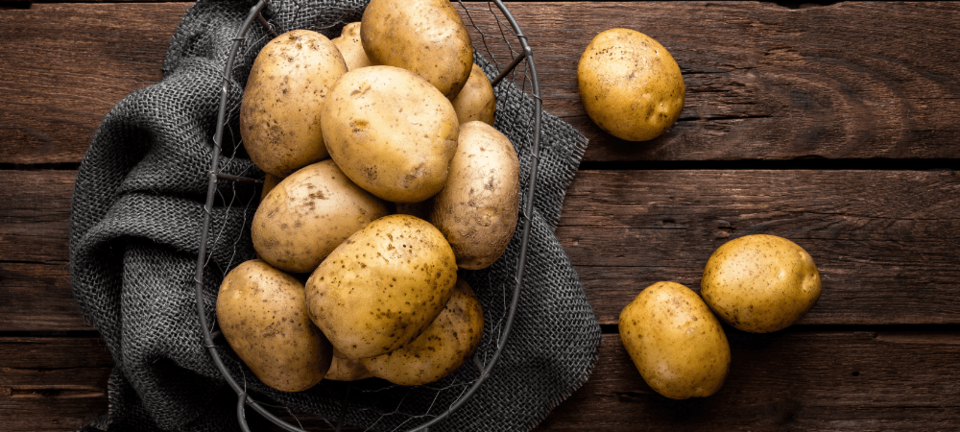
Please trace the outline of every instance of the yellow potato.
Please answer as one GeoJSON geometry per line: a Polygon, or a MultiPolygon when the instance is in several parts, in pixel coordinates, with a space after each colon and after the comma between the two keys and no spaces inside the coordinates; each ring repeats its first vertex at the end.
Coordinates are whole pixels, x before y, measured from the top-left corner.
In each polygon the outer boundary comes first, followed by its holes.
{"type": "Polygon", "coordinates": [[[261,195],[261,202],[265,199],[267,195],[282,179],[282,178],[275,176],[271,174],[266,174],[262,188],[261,195]]]}
{"type": "Polygon", "coordinates": [[[325,160],[305,167],[285,178],[266,196],[257,209],[251,225],[251,235],[254,247],[260,258],[281,270],[299,273],[312,272],[326,256],[348,237],[374,220],[389,214],[388,204],[365,191],[350,181],[332,160],[325,160]]]}
{"type": "Polygon", "coordinates": [[[394,202],[416,202],[425,200],[440,191],[447,179],[448,165],[457,148],[458,122],[453,106],[437,89],[418,76],[406,70],[390,66],[370,66],[348,72],[334,85],[321,112],[321,125],[331,157],[351,180],[366,190],[383,199],[394,202]]]}
{"type": "Polygon", "coordinates": [[[264,172],[283,178],[303,166],[328,157],[319,123],[319,110],[329,89],[348,69],[335,45],[322,34],[306,30],[293,30],[272,40],[262,49],[255,60],[248,78],[240,109],[240,132],[244,146],[253,162],[264,172]]]}
{"type": "Polygon", "coordinates": [[[494,125],[496,106],[496,99],[490,81],[480,67],[474,63],[466,85],[452,102],[458,117],[458,121],[462,124],[472,121],[481,121],[490,125],[494,125]]]}
{"type": "Polygon", "coordinates": [[[359,68],[374,65],[366,54],[363,48],[360,37],[360,22],[354,22],[345,25],[340,36],[331,40],[338,48],[346,63],[348,70],[353,70],[359,68]]]}
{"type": "Polygon", "coordinates": [[[507,137],[486,123],[474,121],[461,125],[457,152],[450,163],[450,172],[445,188],[432,199],[433,205],[430,220],[444,235],[453,249],[460,268],[475,270],[488,267],[502,255],[513,236],[517,223],[519,211],[519,164],[515,149],[507,137]]]}
{"type": "Polygon", "coordinates": [[[453,100],[468,80],[473,63],[473,46],[468,32],[456,10],[448,0],[373,0],[367,6],[362,17],[360,33],[363,47],[369,58],[376,64],[395,66],[408,70],[422,77],[436,87],[446,98],[453,100]]]}
{"type": "Polygon", "coordinates": [[[708,259],[701,283],[701,293],[705,301],[721,319],[736,328],[744,331],[760,333],[770,332],[786,328],[798,320],[813,307],[821,292],[821,281],[819,272],[811,256],[802,248],[793,242],[778,236],[758,234],[745,236],[729,241],[717,249],[708,259]]]}
{"type": "Polygon", "coordinates": [[[717,393],[724,381],[730,365],[730,350],[728,341],[719,322],[697,294],[681,284],[670,282],[658,282],[646,288],[629,304],[623,309],[619,317],[619,331],[622,343],[644,380],[658,393],[671,399],[685,399],[693,397],[704,397],[717,393]]]}
{"type": "Polygon", "coordinates": [[[589,116],[600,128],[614,136],[629,141],[645,141],[658,137],[672,126],[679,117],[684,104],[685,90],[680,68],[666,49],[658,42],[639,32],[628,29],[617,28],[602,32],[591,41],[580,58],[577,71],[579,93],[584,107],[589,116]]]}
{"type": "Polygon", "coordinates": [[[421,385],[436,381],[450,374],[466,362],[478,348],[483,332],[483,310],[474,292],[464,280],[458,280],[452,296],[439,316],[413,341],[389,353],[359,360],[372,375],[400,385],[421,385]]]}
{"type": "Polygon", "coordinates": [[[334,349],[332,362],[329,370],[324,378],[325,380],[340,381],[354,381],[374,377],[363,365],[360,361],[347,358],[341,353],[334,349]]]}
{"type": "Polygon", "coordinates": [[[426,221],[409,215],[390,215],[376,220],[350,237],[329,255],[312,274],[306,284],[307,303],[311,318],[329,339],[335,348],[347,358],[356,359],[388,353],[415,339],[441,312],[452,294],[457,277],[454,253],[440,232],[426,221]]]}
{"type": "Polygon", "coordinates": [[[303,286],[295,279],[259,260],[251,260],[241,264],[227,274],[222,282],[217,299],[217,320],[223,335],[235,352],[263,383],[275,389],[290,392],[303,391],[317,384],[327,372],[332,360],[332,347],[326,338],[308,317],[303,286]]]}

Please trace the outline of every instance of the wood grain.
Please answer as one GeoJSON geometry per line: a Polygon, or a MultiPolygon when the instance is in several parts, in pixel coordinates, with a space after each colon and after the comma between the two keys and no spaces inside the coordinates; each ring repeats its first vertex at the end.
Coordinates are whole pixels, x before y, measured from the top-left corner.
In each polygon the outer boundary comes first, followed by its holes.
{"type": "MultiPolygon", "coordinates": [[[[596,367],[590,380],[568,400],[555,409],[537,431],[595,430],[634,431],[640,425],[647,429],[694,430],[830,430],[856,428],[879,430],[949,430],[960,421],[960,371],[953,365],[960,352],[960,333],[953,331],[922,333],[905,332],[787,331],[763,335],[747,334],[726,328],[732,351],[731,369],[722,390],[708,398],[673,402],[653,392],[636,371],[616,334],[604,335],[596,367]]],[[[0,338],[0,422],[6,431],[70,431],[106,411],[105,387],[111,361],[98,338],[0,338]]]]}
{"type": "Polygon", "coordinates": [[[960,172],[879,171],[729,171],[695,170],[691,171],[580,171],[569,190],[557,234],[577,268],[591,303],[602,324],[615,324],[621,309],[645,287],[660,280],[676,281],[698,291],[703,268],[711,253],[724,242],[748,234],[771,234],[789,238],[812,254],[823,278],[823,292],[816,306],[800,321],[805,324],[871,324],[960,323],[960,253],[960,172]]]}
{"type": "Polygon", "coordinates": [[[127,94],[160,81],[162,61],[171,36],[189,3],[137,4],[36,4],[27,9],[0,10],[0,48],[5,58],[0,67],[0,163],[28,164],[79,163],[104,115],[127,94]]]}
{"type": "Polygon", "coordinates": [[[0,219],[0,261],[23,263],[66,264],[69,258],[69,220],[74,181],[77,175],[76,171],[49,170],[31,171],[0,170],[0,219]]]}
{"type": "Polygon", "coordinates": [[[106,386],[108,377],[113,365],[112,359],[100,338],[12,338],[0,338],[0,423],[5,431],[15,432],[38,431],[71,431],[105,413],[107,408],[106,386]]]}
{"type": "Polygon", "coordinates": [[[568,120],[592,140],[586,160],[710,160],[824,158],[957,158],[960,150],[948,144],[960,138],[960,127],[950,120],[960,114],[960,54],[944,47],[960,45],[960,34],[955,27],[960,9],[952,4],[915,3],[894,5],[850,2],[793,10],[767,3],[741,2],[605,2],[599,3],[548,3],[512,8],[535,50],[545,95],[545,108],[568,120]],[[686,105],[676,126],[661,138],[642,144],[631,144],[606,136],[585,115],[577,93],[576,68],[581,53],[594,35],[614,27],[627,27],[649,35],[666,46],[681,67],[687,89],[686,105]]]}
{"type": "Polygon", "coordinates": [[[54,331],[95,330],[86,323],[80,313],[78,304],[72,294],[70,283],[69,268],[67,264],[17,263],[0,262],[0,298],[4,299],[0,304],[0,331],[54,331]]]}
{"type": "MultiPolygon", "coordinates": [[[[960,175],[956,172],[886,171],[805,171],[709,170],[661,171],[637,170],[633,171],[580,171],[569,189],[557,235],[576,267],[595,312],[602,324],[615,324],[620,311],[643,288],[659,280],[672,280],[697,290],[703,267],[710,254],[723,243],[738,236],[761,233],[779,235],[800,244],[814,257],[825,284],[819,303],[801,320],[800,325],[873,324],[960,324],[960,253],[960,216],[960,175]]],[[[73,171],[0,171],[0,200],[10,204],[0,207],[0,292],[6,301],[0,303],[0,330],[89,330],[77,312],[69,286],[67,229],[73,171]]]]}
{"type": "MultiPolygon", "coordinates": [[[[832,6],[790,9],[768,3],[688,2],[558,2],[550,3],[513,3],[509,7],[533,45],[546,109],[570,122],[591,139],[586,161],[678,161],[832,159],[955,159],[960,157],[960,127],[955,120],[960,114],[960,53],[947,47],[960,46],[960,7],[953,3],[840,3],[832,6]],[[576,89],[576,65],[584,47],[600,31],[617,26],[641,30],[665,44],[684,70],[688,101],[680,120],[668,135],[643,144],[625,143],[605,135],[585,116],[576,89]]],[[[165,48],[189,2],[159,3],[37,4],[26,10],[5,10],[0,13],[0,50],[7,58],[0,67],[0,130],[0,163],[25,164],[78,163],[102,118],[114,104],[134,90],[158,81],[165,48]]],[[[490,19],[476,13],[477,25],[492,30],[490,19]]]]}
{"type": "Polygon", "coordinates": [[[960,334],[946,332],[934,336],[876,332],[827,332],[823,333],[785,332],[762,335],[747,334],[726,328],[732,353],[731,368],[724,385],[719,392],[709,398],[674,401],[656,394],[642,379],[623,348],[618,335],[604,335],[599,359],[590,381],[556,409],[537,431],[596,430],[613,431],[655,430],[665,429],[683,431],[720,430],[840,430],[853,428],[868,430],[949,430],[960,421],[960,378],[950,359],[960,355],[960,334]]]}

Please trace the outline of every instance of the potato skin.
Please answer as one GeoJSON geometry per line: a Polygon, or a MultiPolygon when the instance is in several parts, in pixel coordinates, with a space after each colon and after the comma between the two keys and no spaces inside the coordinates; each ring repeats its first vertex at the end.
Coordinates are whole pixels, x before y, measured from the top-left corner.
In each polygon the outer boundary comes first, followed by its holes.
{"type": "Polygon", "coordinates": [[[449,161],[456,151],[459,122],[452,104],[430,84],[410,71],[390,66],[370,66],[348,72],[334,85],[321,112],[321,125],[330,155],[351,180],[380,198],[394,202],[416,202],[425,200],[440,191],[447,178],[449,161]]]}
{"type": "Polygon", "coordinates": [[[461,125],[457,152],[450,163],[450,173],[446,186],[433,199],[433,209],[429,220],[443,233],[453,249],[460,268],[474,270],[485,268],[492,264],[503,254],[515,231],[519,212],[519,164],[515,149],[507,137],[486,123],[475,121],[461,125]]]}
{"type": "Polygon", "coordinates": [[[476,351],[482,337],[484,324],[482,307],[474,292],[464,280],[458,280],[452,296],[439,316],[413,341],[389,353],[359,360],[372,375],[400,385],[421,385],[436,381],[448,375],[457,369],[476,351]]]}
{"type": "Polygon", "coordinates": [[[426,221],[409,215],[390,215],[376,220],[350,237],[334,250],[311,275],[306,284],[307,303],[311,318],[329,339],[335,348],[347,358],[356,359],[389,353],[416,338],[441,312],[452,294],[457,277],[454,253],[440,232],[426,221]]]}
{"type": "Polygon", "coordinates": [[[240,108],[240,131],[244,146],[253,162],[263,171],[278,177],[285,177],[301,167],[328,157],[321,131],[319,110],[331,86],[347,71],[345,62],[334,44],[322,34],[306,30],[293,30],[272,40],[262,49],[255,60],[248,78],[240,108]]]}
{"type": "Polygon", "coordinates": [[[374,220],[390,213],[388,204],[362,189],[349,180],[332,160],[325,160],[300,169],[283,180],[267,194],[255,213],[251,226],[251,235],[254,247],[261,259],[282,270],[299,273],[311,273],[328,254],[334,250],[342,241],[374,220]]]}
{"type": "Polygon", "coordinates": [[[619,317],[619,331],[622,343],[645,381],[658,393],[671,399],[686,399],[692,397],[705,397],[716,393],[722,385],[729,369],[730,359],[729,343],[719,322],[697,294],[681,284],[670,282],[658,282],[646,288],[629,304],[623,309],[619,317]]]}
{"type": "Polygon", "coordinates": [[[353,70],[359,68],[373,65],[363,48],[360,37],[360,22],[355,22],[345,25],[340,36],[331,40],[336,45],[344,59],[348,70],[353,70]]]}
{"type": "Polygon", "coordinates": [[[361,20],[361,41],[367,56],[376,64],[395,66],[408,70],[424,78],[434,86],[446,97],[451,100],[455,98],[467,81],[473,64],[473,46],[468,32],[456,10],[448,0],[373,0],[367,6],[361,20]]]}
{"type": "Polygon", "coordinates": [[[347,358],[341,353],[334,348],[332,362],[329,370],[324,378],[325,380],[340,381],[354,381],[374,377],[363,365],[359,360],[347,358]]]}
{"type": "Polygon", "coordinates": [[[461,125],[470,121],[481,121],[492,126],[494,125],[496,108],[496,99],[490,81],[484,72],[478,65],[474,64],[466,84],[459,94],[452,102],[461,125]]]}
{"type": "Polygon", "coordinates": [[[810,310],[820,296],[822,284],[819,272],[811,256],[796,243],[778,236],[760,234],[745,236],[729,241],[717,249],[708,259],[701,282],[701,293],[704,299],[719,318],[736,328],[745,331],[759,333],[776,331],[790,326],[810,310]]]}
{"type": "Polygon", "coordinates": [[[239,265],[226,275],[219,290],[216,310],[218,323],[225,338],[237,354],[263,383],[280,391],[293,392],[306,390],[319,382],[329,369],[332,358],[332,347],[326,338],[310,320],[307,312],[303,285],[295,279],[259,260],[250,260],[239,265]]]}
{"type": "Polygon", "coordinates": [[[267,173],[265,176],[264,181],[262,187],[260,200],[263,201],[271,190],[277,186],[282,179],[282,178],[275,176],[271,174],[267,173]]]}
{"type": "Polygon", "coordinates": [[[666,49],[655,40],[634,30],[618,28],[602,32],[591,41],[580,58],[577,71],[579,93],[585,110],[597,126],[614,136],[629,141],[645,141],[658,137],[673,125],[679,117],[684,104],[685,89],[680,68],[666,49]]]}

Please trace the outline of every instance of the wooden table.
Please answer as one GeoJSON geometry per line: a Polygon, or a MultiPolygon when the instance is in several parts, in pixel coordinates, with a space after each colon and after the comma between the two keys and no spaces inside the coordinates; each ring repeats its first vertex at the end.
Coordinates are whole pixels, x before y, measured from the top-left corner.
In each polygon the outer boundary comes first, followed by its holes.
{"type": "MultiPolygon", "coordinates": [[[[590,138],[591,144],[566,200],[557,235],[573,260],[604,332],[600,358],[589,382],[553,412],[538,430],[960,430],[960,138],[960,6],[956,3],[847,3],[795,8],[769,3],[550,2],[509,4],[534,48],[547,110],[569,121],[590,138]],[[721,392],[707,399],[671,401],[652,392],[631,364],[620,343],[616,325],[619,312],[644,286],[667,279],[698,289],[703,265],[712,251],[727,240],[756,232],[780,235],[801,244],[816,260],[824,281],[823,294],[812,311],[793,327],[771,334],[749,334],[726,328],[732,347],[733,367],[721,392]],[[575,69],[580,54],[594,34],[611,27],[629,27],[653,36],[669,49],[683,69],[688,95],[681,119],[667,135],[646,144],[627,144],[605,135],[586,117],[577,95],[575,69]]],[[[70,291],[67,236],[72,186],[80,161],[101,119],[123,96],[161,80],[160,67],[169,39],[190,2],[145,1],[78,3],[0,2],[0,395],[0,431],[68,431],[107,411],[106,380],[113,362],[96,330],[83,322],[70,291]]]]}

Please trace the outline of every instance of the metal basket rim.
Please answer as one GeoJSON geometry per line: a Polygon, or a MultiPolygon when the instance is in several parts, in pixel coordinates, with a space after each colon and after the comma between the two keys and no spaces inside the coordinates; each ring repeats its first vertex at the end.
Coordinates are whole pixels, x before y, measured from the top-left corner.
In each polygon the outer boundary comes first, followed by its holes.
{"type": "MultiPolygon", "coordinates": [[[[212,211],[219,180],[235,181],[242,180],[235,177],[218,174],[221,146],[226,118],[226,108],[229,97],[232,71],[237,52],[253,22],[262,19],[260,13],[267,4],[269,0],[259,0],[250,10],[249,14],[237,32],[224,68],[220,103],[208,177],[208,185],[195,278],[195,292],[199,322],[204,339],[204,345],[222,376],[238,396],[237,407],[237,417],[242,430],[246,432],[250,431],[245,419],[245,407],[249,406],[269,421],[290,432],[307,432],[302,428],[294,426],[277,417],[249,396],[244,388],[232,376],[221,358],[213,341],[215,334],[211,332],[206,318],[203,288],[203,272],[206,262],[212,211]]],[[[501,0],[491,0],[508,21],[518,39],[523,51],[491,84],[495,85],[522,60],[526,60],[526,66],[531,75],[534,110],[534,126],[532,147],[530,151],[531,162],[527,191],[519,210],[522,221],[520,250],[514,280],[513,296],[506,312],[502,331],[494,354],[482,369],[479,377],[444,411],[423,424],[414,427],[411,431],[424,431],[443,420],[471,398],[490,375],[501,355],[511,332],[519,302],[519,297],[522,286],[532,221],[534,194],[537,184],[541,133],[542,103],[538,79],[531,47],[515,19],[501,0]]],[[[336,429],[340,429],[344,414],[342,410],[336,429]]]]}

